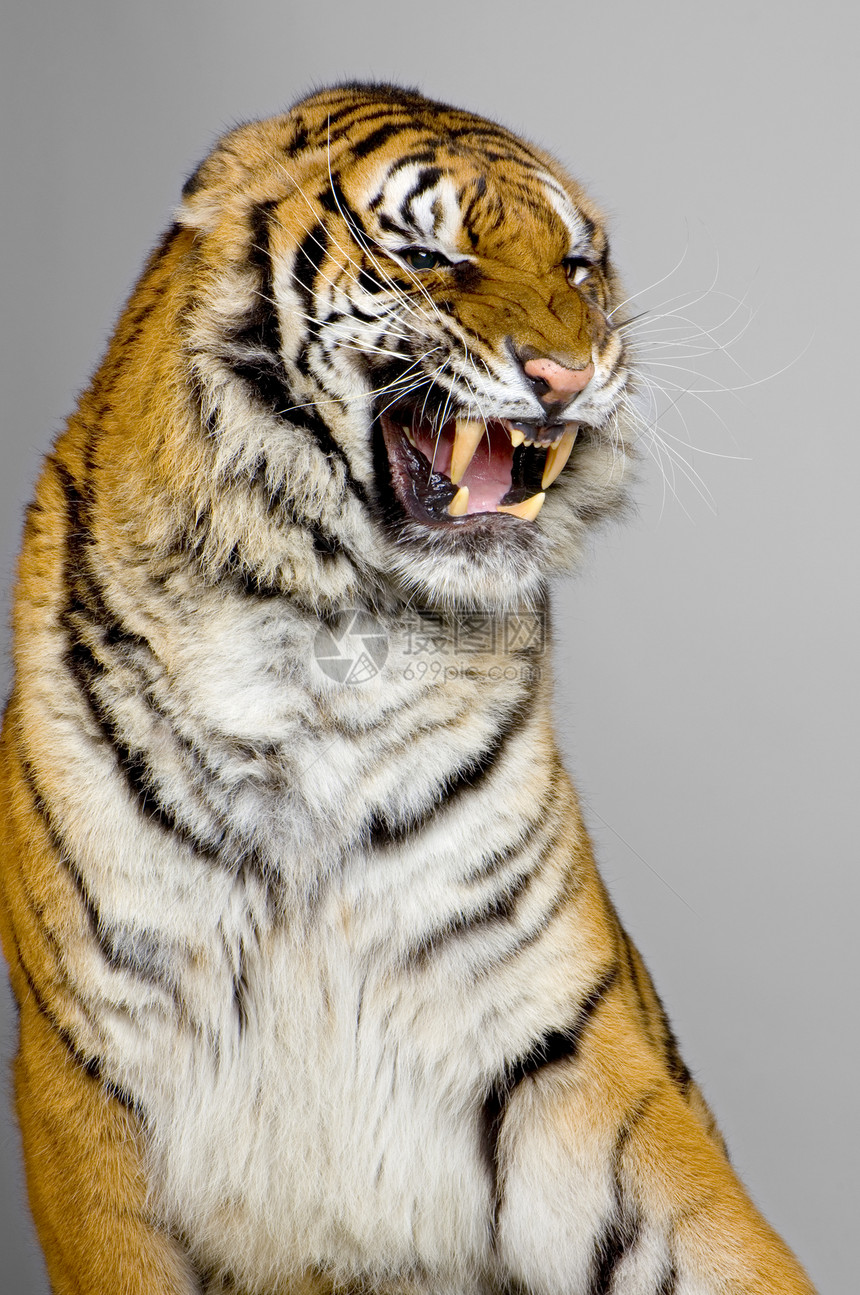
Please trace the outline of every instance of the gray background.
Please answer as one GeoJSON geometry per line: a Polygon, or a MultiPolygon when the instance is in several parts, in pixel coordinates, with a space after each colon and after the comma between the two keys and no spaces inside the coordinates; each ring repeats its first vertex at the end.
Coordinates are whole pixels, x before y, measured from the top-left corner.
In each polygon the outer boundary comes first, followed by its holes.
{"type": "MultiPolygon", "coordinates": [[[[799,1253],[824,1293],[856,1290],[856,1267],[848,1260],[856,1229],[856,860],[857,716],[856,503],[856,107],[849,99],[858,49],[848,6],[654,0],[649,4],[316,3],[86,0],[28,0],[7,17],[3,48],[3,451],[0,576],[9,583],[22,515],[41,456],[98,358],[144,254],[170,216],[182,179],[225,126],[277,110],[314,85],[344,77],[389,77],[498,118],[554,149],[610,212],[616,256],[632,293],[676,270],[639,300],[657,316],[681,307],[691,322],[649,357],[665,365],[690,363],[676,342],[712,328],[723,349],[691,361],[698,374],[654,364],[654,378],[694,389],[665,414],[663,433],[698,473],[711,507],[679,466],[665,499],[658,464],[648,461],[637,518],[601,536],[584,574],[557,589],[558,725],[608,883],[665,996],[689,1062],[705,1086],[753,1197],[799,1253]]],[[[46,1287],[22,1200],[16,1132],[2,1130],[0,1288],[35,1295],[46,1287]]],[[[14,1014],[3,991],[2,1045],[12,1054],[14,1014]]]]}

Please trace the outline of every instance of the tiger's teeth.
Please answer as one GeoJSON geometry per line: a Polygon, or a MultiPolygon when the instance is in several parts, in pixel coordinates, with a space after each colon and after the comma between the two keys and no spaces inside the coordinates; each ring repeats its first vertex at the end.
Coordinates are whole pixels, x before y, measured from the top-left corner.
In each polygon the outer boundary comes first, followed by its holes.
{"type": "Polygon", "coordinates": [[[485,423],[474,420],[456,419],[455,429],[449,473],[449,478],[453,484],[459,484],[468,467],[481,440],[486,432],[485,423]]]}
{"type": "Polygon", "coordinates": [[[522,431],[509,427],[509,434],[512,446],[516,448],[523,444],[525,440],[525,435],[522,431]]]}
{"type": "Polygon", "coordinates": [[[447,511],[450,516],[464,516],[467,512],[469,497],[469,488],[464,486],[459,488],[449,504],[447,511]]]}
{"type": "Polygon", "coordinates": [[[497,505],[496,512],[504,513],[518,517],[525,520],[534,521],[540,511],[546,496],[543,491],[515,505],[497,505]]]}
{"type": "Polygon", "coordinates": [[[578,427],[573,427],[572,429],[565,431],[557,442],[548,448],[541,484],[542,490],[546,490],[557,478],[565,465],[570,455],[577,436],[578,427]]]}

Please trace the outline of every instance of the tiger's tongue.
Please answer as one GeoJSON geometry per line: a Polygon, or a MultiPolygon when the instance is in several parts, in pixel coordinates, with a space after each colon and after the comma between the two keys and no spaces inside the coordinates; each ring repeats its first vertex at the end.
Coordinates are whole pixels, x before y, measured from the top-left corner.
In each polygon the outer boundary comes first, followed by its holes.
{"type": "MultiPolygon", "coordinates": [[[[490,422],[486,433],[481,439],[458,485],[469,489],[468,513],[493,512],[510,489],[512,482],[512,448],[509,436],[500,424],[490,422]]],[[[420,429],[412,431],[416,446],[432,466],[434,472],[450,476],[454,423],[447,424],[438,439],[420,429]]]]}

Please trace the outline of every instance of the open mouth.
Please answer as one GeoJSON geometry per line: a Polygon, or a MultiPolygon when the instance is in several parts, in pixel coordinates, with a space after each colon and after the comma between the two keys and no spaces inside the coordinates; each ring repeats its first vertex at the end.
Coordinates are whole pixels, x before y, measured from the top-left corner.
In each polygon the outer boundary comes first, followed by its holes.
{"type": "Polygon", "coordinates": [[[426,524],[460,524],[474,515],[499,514],[531,523],[537,518],[549,489],[570,458],[580,425],[574,422],[536,424],[500,419],[481,420],[449,419],[438,430],[416,410],[402,409],[383,413],[380,419],[395,491],[408,515],[426,524]]]}

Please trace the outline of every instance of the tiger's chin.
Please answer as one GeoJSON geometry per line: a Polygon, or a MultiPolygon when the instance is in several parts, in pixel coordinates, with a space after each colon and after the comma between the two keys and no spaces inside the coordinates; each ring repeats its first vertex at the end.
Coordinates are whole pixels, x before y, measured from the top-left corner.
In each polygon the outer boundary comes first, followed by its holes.
{"type": "MultiPolygon", "coordinates": [[[[592,429],[575,422],[533,423],[502,418],[476,420],[459,417],[431,421],[419,408],[405,406],[380,412],[373,429],[379,507],[392,548],[393,573],[411,594],[432,605],[504,610],[542,601],[549,576],[570,568],[580,556],[586,523],[598,514],[582,518],[572,498],[587,491],[602,451],[592,429]]],[[[618,490],[601,502],[608,512],[618,503],[618,490]]]]}

